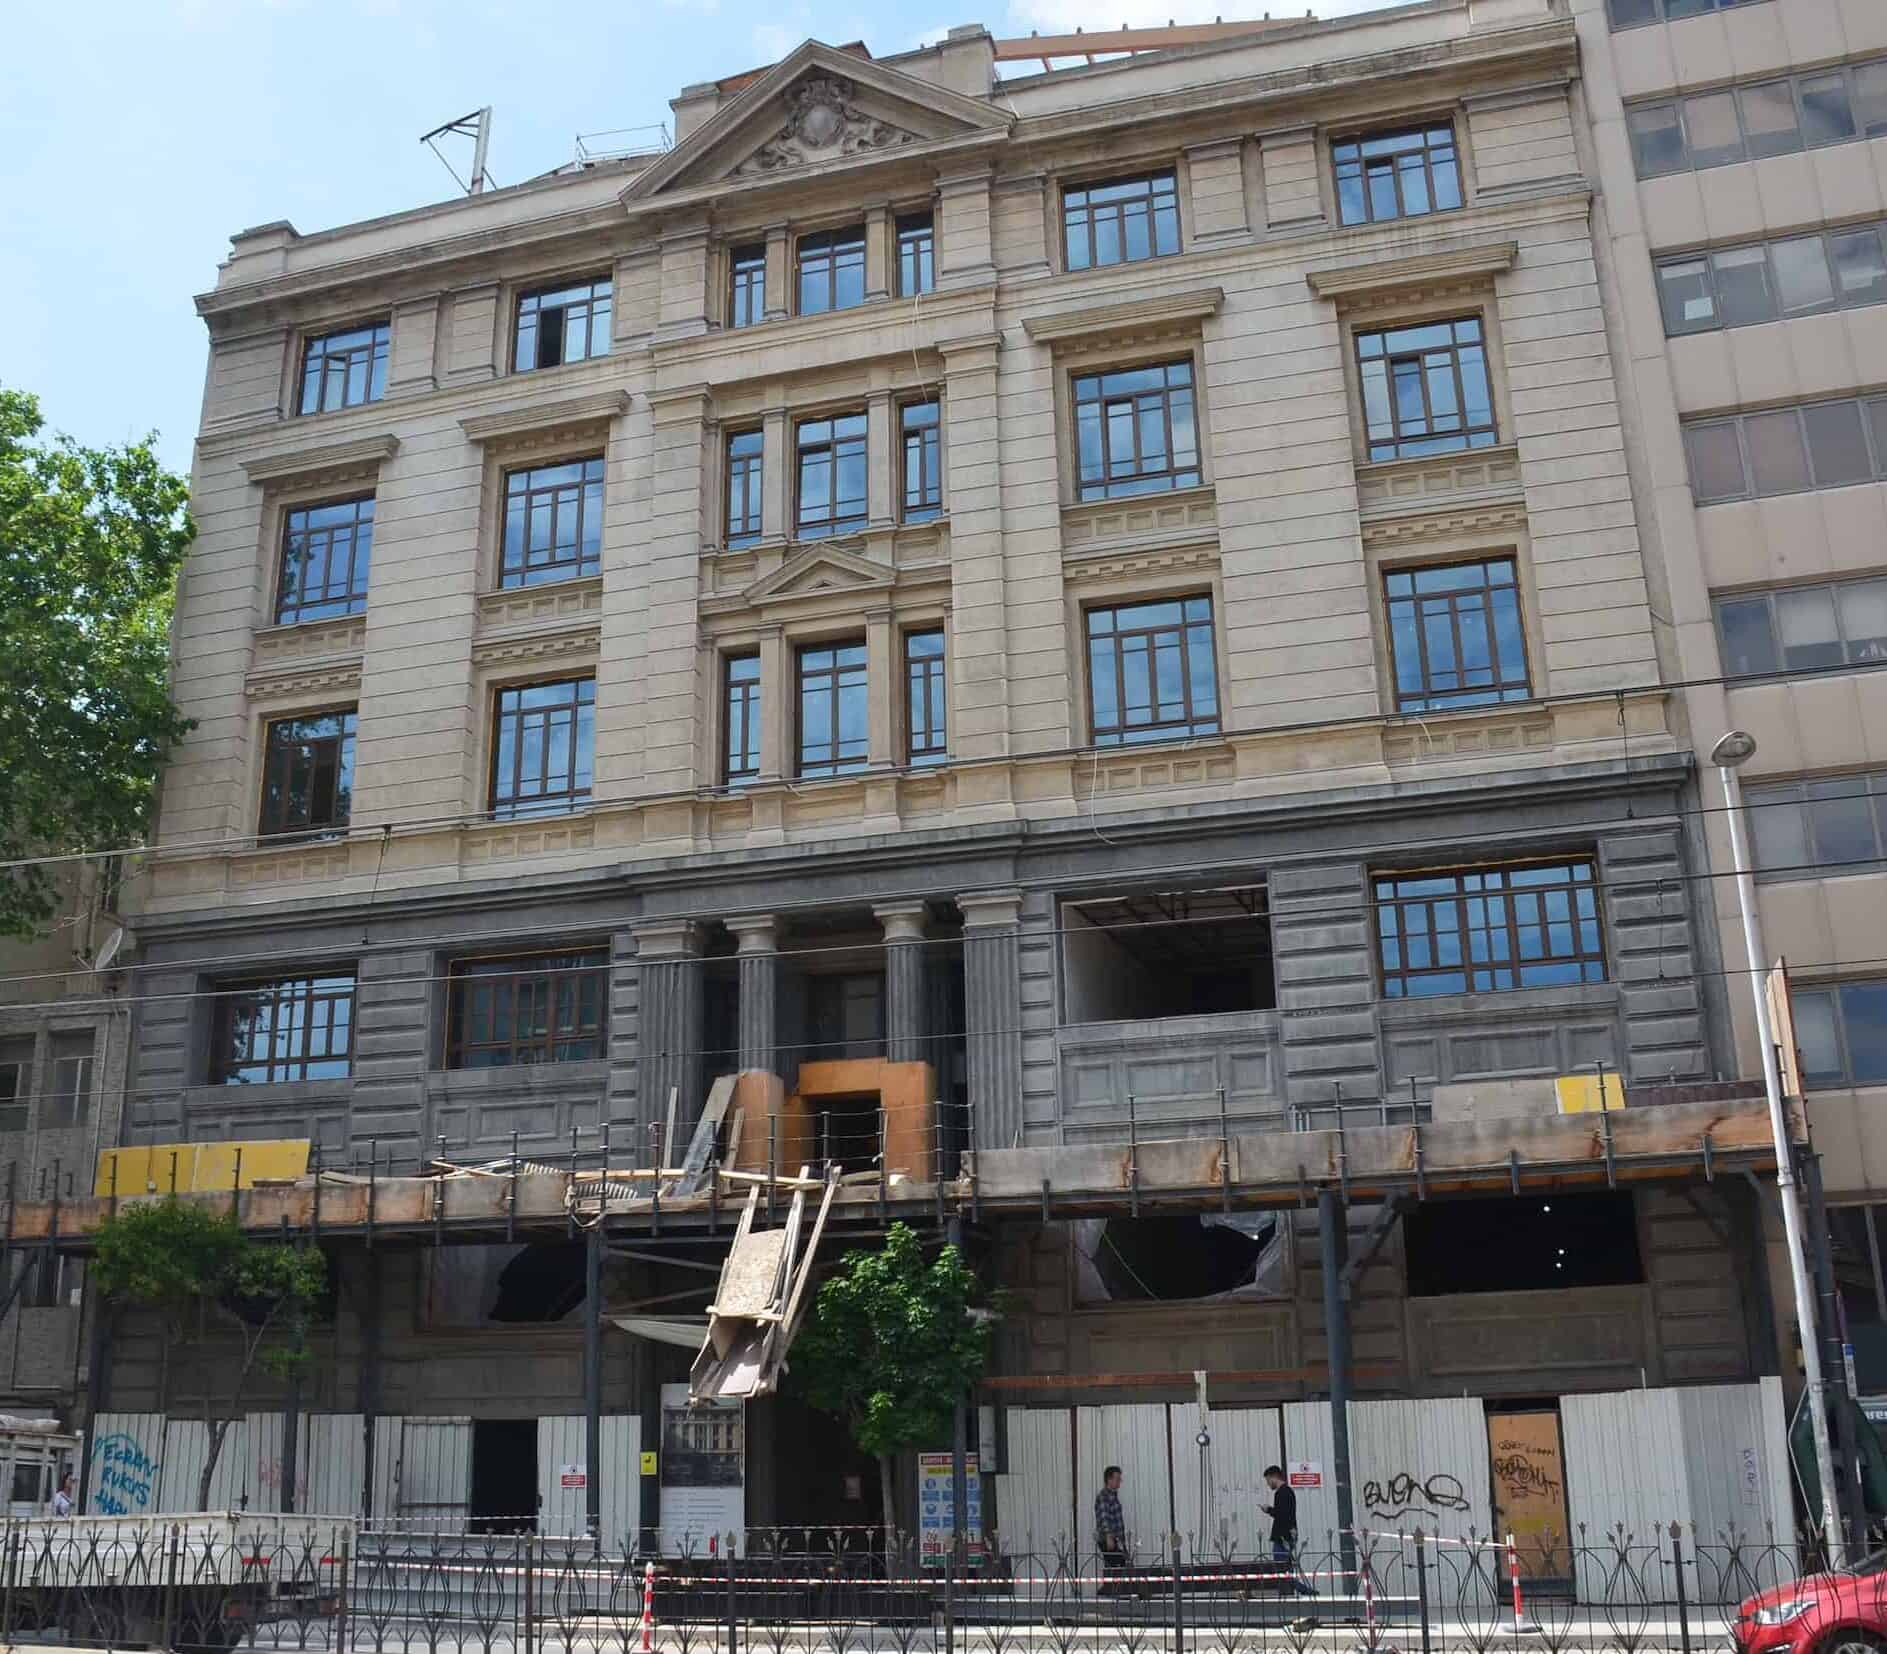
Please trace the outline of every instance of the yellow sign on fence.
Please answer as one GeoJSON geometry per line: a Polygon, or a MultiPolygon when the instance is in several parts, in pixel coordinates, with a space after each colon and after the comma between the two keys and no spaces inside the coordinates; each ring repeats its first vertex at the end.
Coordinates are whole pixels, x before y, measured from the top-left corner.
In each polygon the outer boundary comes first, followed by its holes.
{"type": "Polygon", "coordinates": [[[112,1149],[100,1155],[94,1193],[100,1196],[134,1197],[177,1192],[211,1192],[253,1187],[256,1182],[291,1179],[306,1175],[311,1145],[306,1139],[153,1145],[112,1149]]]}
{"type": "Polygon", "coordinates": [[[1619,1110],[1625,1106],[1625,1093],[1619,1073],[1607,1071],[1603,1076],[1603,1097],[1602,1101],[1599,1075],[1593,1074],[1560,1075],[1555,1081],[1559,1112],[1565,1114],[1619,1110]]]}

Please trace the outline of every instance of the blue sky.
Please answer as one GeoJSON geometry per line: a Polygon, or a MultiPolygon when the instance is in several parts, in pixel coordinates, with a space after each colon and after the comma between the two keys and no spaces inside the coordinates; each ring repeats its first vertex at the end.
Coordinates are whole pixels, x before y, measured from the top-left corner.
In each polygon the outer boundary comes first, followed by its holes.
{"type": "MultiPolygon", "coordinates": [[[[683,85],[772,62],[809,35],[837,43],[862,38],[879,55],[905,50],[957,23],[981,21],[999,35],[1191,21],[1298,10],[1273,0],[1242,8],[1227,0],[888,0],[536,0],[40,0],[11,7],[0,68],[0,383],[38,392],[50,424],[88,442],[116,441],[157,428],[165,461],[187,469],[203,385],[204,337],[190,300],[211,285],[232,231],[281,218],[305,232],[422,204],[454,194],[454,183],[418,138],[424,130],[488,102],[496,109],[489,171],[502,186],[570,160],[577,134],[667,121],[669,98],[683,85]]],[[[1303,0],[1324,18],[1375,9],[1389,0],[1303,0]]]]}

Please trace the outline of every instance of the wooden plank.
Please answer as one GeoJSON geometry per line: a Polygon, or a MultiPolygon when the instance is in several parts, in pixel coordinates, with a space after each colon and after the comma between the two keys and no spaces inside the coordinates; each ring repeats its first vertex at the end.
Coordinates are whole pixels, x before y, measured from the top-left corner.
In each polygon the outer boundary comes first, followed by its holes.
{"type": "Polygon", "coordinates": [[[749,1317],[774,1308],[778,1301],[782,1268],[787,1254],[788,1234],[778,1230],[746,1234],[730,1249],[714,1304],[709,1305],[709,1315],[726,1318],[749,1317]]]}
{"type": "Polygon", "coordinates": [[[831,1175],[828,1180],[822,1201],[784,1313],[783,1323],[767,1352],[768,1362],[762,1377],[769,1389],[776,1381],[788,1350],[799,1329],[799,1321],[804,1312],[805,1283],[811,1278],[819,1244],[838,1184],[837,1175],[831,1175]]]}
{"type": "Polygon", "coordinates": [[[673,1169],[673,1150],[678,1101],[678,1088],[671,1086],[668,1097],[663,1139],[662,1158],[664,1169],[673,1169]]]}
{"type": "Polygon", "coordinates": [[[669,1194],[672,1198],[685,1198],[694,1194],[701,1186],[719,1131],[734,1094],[736,1075],[721,1075],[714,1080],[701,1118],[697,1125],[675,1185],[669,1194]]]}

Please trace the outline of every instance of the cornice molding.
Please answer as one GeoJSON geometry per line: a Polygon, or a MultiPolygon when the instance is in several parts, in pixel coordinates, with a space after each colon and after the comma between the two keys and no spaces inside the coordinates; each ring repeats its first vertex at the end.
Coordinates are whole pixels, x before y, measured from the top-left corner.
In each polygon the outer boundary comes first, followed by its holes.
{"type": "Polygon", "coordinates": [[[1517,501],[1473,507],[1412,512],[1362,523],[1362,539],[1366,546],[1407,546],[1484,535],[1519,535],[1527,532],[1528,520],[1524,504],[1517,501]]]}
{"type": "Polygon", "coordinates": [[[359,691],[362,679],[362,663],[358,660],[313,668],[302,666],[298,670],[274,672],[251,672],[244,680],[243,691],[245,698],[251,700],[268,700],[309,697],[343,691],[359,691]]]}
{"type": "Polygon", "coordinates": [[[1092,306],[1039,313],[1022,318],[1022,327],[1033,342],[1052,344],[1085,339],[1101,334],[1117,338],[1123,334],[1141,334],[1199,323],[1219,310],[1224,300],[1224,288],[1214,285],[1154,294],[1092,306]]]}
{"type": "Polygon", "coordinates": [[[259,486],[273,486],[291,482],[312,482],[330,479],[337,474],[375,471],[400,448],[399,439],[390,432],[346,441],[307,445],[264,455],[240,462],[250,482],[259,486]]]}
{"type": "Polygon", "coordinates": [[[1318,297],[1335,302],[1375,298],[1412,289],[1451,285],[1472,281],[1488,281],[1513,267],[1520,247],[1516,239],[1433,253],[1380,261],[1324,267],[1307,272],[1305,280],[1318,297]]]}
{"type": "Polygon", "coordinates": [[[531,403],[519,408],[461,418],[459,425],[467,441],[477,444],[545,434],[554,431],[604,424],[627,412],[631,399],[627,391],[616,389],[565,397],[554,401],[531,403]]]}
{"type": "Polygon", "coordinates": [[[538,631],[530,634],[491,638],[474,642],[471,657],[475,666],[484,667],[566,660],[575,657],[594,657],[600,655],[601,629],[598,623],[573,628],[538,631]]]}

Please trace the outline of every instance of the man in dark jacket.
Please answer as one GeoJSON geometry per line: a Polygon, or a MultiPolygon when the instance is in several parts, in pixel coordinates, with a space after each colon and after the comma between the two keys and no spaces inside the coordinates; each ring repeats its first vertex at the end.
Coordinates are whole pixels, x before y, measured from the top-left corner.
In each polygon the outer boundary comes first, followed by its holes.
{"type": "Polygon", "coordinates": [[[1270,1538],[1273,1563],[1291,1570],[1291,1590],[1300,1595],[1315,1595],[1313,1588],[1298,1576],[1295,1560],[1298,1540],[1296,1497],[1281,1467],[1273,1464],[1264,1471],[1264,1479],[1273,1496],[1273,1503],[1259,1507],[1272,1519],[1270,1538]]]}
{"type": "Polygon", "coordinates": [[[1128,1560],[1127,1543],[1124,1516],[1119,1494],[1122,1477],[1121,1467],[1110,1465],[1104,1469],[1102,1490],[1095,1497],[1095,1536],[1107,1581],[1101,1585],[1098,1595],[1115,1596],[1118,1588],[1111,1577],[1124,1572],[1128,1560]]]}

